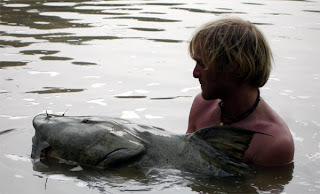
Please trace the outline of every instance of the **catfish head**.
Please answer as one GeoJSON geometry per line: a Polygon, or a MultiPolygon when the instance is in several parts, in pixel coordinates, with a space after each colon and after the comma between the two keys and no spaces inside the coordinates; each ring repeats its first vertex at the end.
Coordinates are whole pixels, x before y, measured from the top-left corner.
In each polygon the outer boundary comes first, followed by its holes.
{"type": "Polygon", "coordinates": [[[47,156],[88,165],[104,168],[120,165],[131,162],[145,153],[146,149],[141,138],[135,135],[133,131],[128,128],[130,122],[126,120],[101,117],[82,116],[78,117],[63,116],[44,114],[40,114],[33,119],[33,125],[35,129],[35,134],[33,138],[32,157],[34,159],[40,159],[40,156],[47,156]]]}

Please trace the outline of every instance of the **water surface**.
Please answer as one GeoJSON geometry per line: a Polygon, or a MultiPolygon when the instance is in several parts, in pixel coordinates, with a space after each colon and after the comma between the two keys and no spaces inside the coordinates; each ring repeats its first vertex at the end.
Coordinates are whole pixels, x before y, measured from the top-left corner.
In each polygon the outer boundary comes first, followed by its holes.
{"type": "Polygon", "coordinates": [[[320,68],[318,64],[320,60],[319,32],[320,28],[320,0],[301,1],[275,0],[232,0],[228,1],[218,0],[211,1],[201,0],[90,1],[74,0],[61,1],[55,0],[0,0],[0,7],[0,181],[1,193],[97,193],[140,192],[147,191],[153,193],[168,192],[173,193],[228,193],[233,192],[256,193],[320,193],[320,68]],[[228,178],[223,179],[199,177],[174,170],[152,169],[117,169],[110,171],[101,171],[74,166],[57,165],[49,169],[34,168],[30,159],[31,141],[34,131],[31,122],[35,115],[45,112],[72,115],[105,115],[130,119],[137,122],[159,126],[176,133],[185,133],[187,127],[188,115],[193,98],[200,90],[197,80],[192,78],[193,63],[188,54],[188,43],[194,30],[205,22],[225,16],[238,16],[250,21],[258,26],[268,38],[274,54],[274,67],[269,82],[261,90],[262,96],[286,121],[294,137],[296,152],[294,164],[281,169],[257,169],[257,173],[254,177],[228,178]]]}

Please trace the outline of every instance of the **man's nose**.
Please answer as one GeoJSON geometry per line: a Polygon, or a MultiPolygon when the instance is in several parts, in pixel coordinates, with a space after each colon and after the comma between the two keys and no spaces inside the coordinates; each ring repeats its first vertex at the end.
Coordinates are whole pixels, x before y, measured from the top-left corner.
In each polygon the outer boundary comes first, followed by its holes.
{"type": "Polygon", "coordinates": [[[194,67],[193,74],[194,79],[195,78],[199,78],[200,74],[200,69],[199,65],[197,65],[194,67]]]}

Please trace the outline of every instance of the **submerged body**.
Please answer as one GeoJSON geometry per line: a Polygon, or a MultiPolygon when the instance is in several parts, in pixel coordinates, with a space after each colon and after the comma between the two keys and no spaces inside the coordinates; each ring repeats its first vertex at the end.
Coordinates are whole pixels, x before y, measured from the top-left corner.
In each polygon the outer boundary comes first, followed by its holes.
{"type": "Polygon", "coordinates": [[[36,132],[33,138],[32,158],[37,160],[43,155],[75,162],[84,165],[95,166],[101,168],[109,168],[126,165],[138,168],[147,167],[170,168],[193,173],[212,176],[226,176],[246,174],[249,170],[248,166],[242,162],[244,154],[255,132],[239,128],[225,126],[204,128],[192,134],[180,135],[171,133],[160,128],[133,123],[127,120],[105,117],[92,117],[88,116],[76,117],[41,114],[34,118],[33,123],[36,132]]]}

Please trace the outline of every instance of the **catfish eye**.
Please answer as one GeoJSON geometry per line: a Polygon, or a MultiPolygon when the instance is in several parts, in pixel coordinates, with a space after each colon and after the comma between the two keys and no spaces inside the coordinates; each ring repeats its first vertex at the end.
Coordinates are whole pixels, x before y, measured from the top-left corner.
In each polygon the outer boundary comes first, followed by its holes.
{"type": "Polygon", "coordinates": [[[83,121],[82,119],[82,123],[88,123],[90,121],[88,119],[84,119],[83,121]]]}

